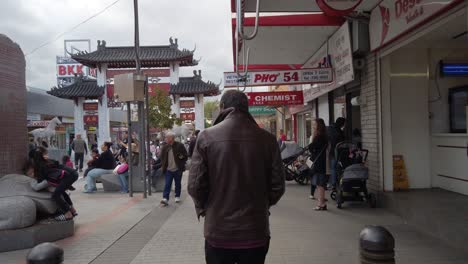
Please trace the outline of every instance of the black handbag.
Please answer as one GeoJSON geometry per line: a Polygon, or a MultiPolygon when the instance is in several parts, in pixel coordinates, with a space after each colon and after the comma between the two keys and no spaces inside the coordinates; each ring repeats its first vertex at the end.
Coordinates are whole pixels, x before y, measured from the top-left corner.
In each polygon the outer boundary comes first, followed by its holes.
{"type": "Polygon", "coordinates": [[[325,146],[319,153],[315,158],[313,161],[312,165],[310,166],[310,170],[309,172],[312,178],[316,173],[316,171],[315,166],[316,162],[321,155],[328,146],[325,146]]]}

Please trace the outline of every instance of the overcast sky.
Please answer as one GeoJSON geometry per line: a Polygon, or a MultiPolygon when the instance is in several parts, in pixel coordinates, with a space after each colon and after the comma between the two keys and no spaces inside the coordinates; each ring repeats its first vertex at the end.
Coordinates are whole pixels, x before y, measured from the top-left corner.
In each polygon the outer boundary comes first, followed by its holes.
{"type": "MultiPolygon", "coordinates": [[[[223,71],[232,71],[232,53],[230,0],[139,0],[140,32],[140,45],[167,45],[171,36],[179,39],[179,47],[192,50],[196,46],[195,59],[203,58],[198,66],[193,68],[184,67],[181,71],[181,76],[191,76],[194,69],[202,69],[203,80],[210,80],[217,83],[221,80],[223,71]]],[[[5,34],[20,45],[25,54],[44,43],[55,38],[61,33],[65,32],[106,7],[116,0],[2,0],[0,6],[0,33],[5,34]]],[[[90,39],[93,51],[96,47],[97,40],[106,40],[108,46],[133,45],[133,0],[120,0],[119,2],[100,15],[48,45],[26,57],[26,71],[27,85],[49,90],[52,86],[56,85],[56,55],[63,55],[63,39],[90,39]]]]}

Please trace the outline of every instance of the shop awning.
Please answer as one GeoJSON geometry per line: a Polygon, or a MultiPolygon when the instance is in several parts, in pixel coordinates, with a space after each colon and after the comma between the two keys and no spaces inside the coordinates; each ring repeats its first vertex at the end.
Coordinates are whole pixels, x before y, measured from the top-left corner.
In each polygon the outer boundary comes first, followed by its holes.
{"type": "MultiPolygon", "coordinates": [[[[318,5],[316,0],[294,0],[288,1],[266,0],[261,0],[260,5],[260,13],[258,33],[254,39],[246,41],[241,41],[240,46],[239,68],[243,70],[242,61],[242,56],[244,49],[250,48],[249,64],[248,68],[251,70],[284,70],[301,68],[304,63],[308,60],[345,21],[345,17],[335,16],[331,16],[324,14],[318,5]],[[278,12],[278,15],[272,15],[271,12],[278,12]]],[[[243,9],[244,15],[243,30],[246,35],[254,30],[255,22],[255,14],[257,0],[243,0],[243,9]]],[[[371,11],[381,0],[362,0],[360,4],[354,9],[357,11],[371,11]]],[[[236,18],[232,18],[232,25],[233,61],[234,69],[236,65],[236,39],[235,35],[236,27],[236,18]]],[[[233,17],[235,17],[236,7],[236,0],[231,0],[233,17]]]]}
{"type": "MultiPolygon", "coordinates": [[[[290,0],[286,1],[270,0],[261,0],[260,12],[320,12],[322,11],[318,5],[316,0],[290,0]]],[[[369,11],[378,4],[382,0],[363,0],[357,8],[357,10],[369,11]]],[[[256,0],[244,0],[244,12],[256,12],[256,0]]],[[[231,0],[231,6],[232,12],[236,12],[235,8],[236,0],[231,0]]]]}
{"type": "MultiPolygon", "coordinates": [[[[267,16],[260,17],[258,34],[254,39],[241,43],[242,46],[240,52],[241,55],[245,49],[250,48],[249,65],[249,70],[254,70],[269,69],[273,70],[288,69],[300,69],[310,56],[315,53],[331,34],[333,34],[344,21],[343,18],[332,17],[321,14],[303,14],[301,15],[267,16]]],[[[255,18],[251,17],[244,19],[244,31],[248,33],[252,31],[255,24],[255,18]]],[[[236,63],[235,49],[236,49],[235,41],[236,19],[232,19],[232,28],[234,68],[236,63]]],[[[239,68],[243,68],[242,63],[239,68]]]]}

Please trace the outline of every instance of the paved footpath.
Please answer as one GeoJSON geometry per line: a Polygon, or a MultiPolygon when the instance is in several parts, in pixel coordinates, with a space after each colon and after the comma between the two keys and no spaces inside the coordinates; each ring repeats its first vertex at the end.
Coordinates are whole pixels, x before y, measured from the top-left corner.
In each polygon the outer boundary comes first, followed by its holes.
{"type": "MultiPolygon", "coordinates": [[[[126,263],[138,264],[153,263],[204,263],[204,242],[202,234],[203,224],[196,219],[192,200],[186,197],[180,205],[172,204],[164,209],[157,206],[161,195],[157,194],[149,199],[141,199],[141,193],[131,199],[122,194],[102,194],[93,195],[73,194],[81,214],[76,221],[76,236],[57,242],[65,249],[65,264],[98,263],[122,264],[126,263]]],[[[392,232],[396,240],[397,263],[426,264],[457,264],[468,263],[468,252],[462,252],[445,245],[442,241],[419,232],[414,228],[407,225],[398,217],[391,214],[382,209],[371,209],[363,204],[354,204],[346,206],[342,211],[329,204],[329,212],[313,212],[314,202],[308,199],[308,188],[288,182],[286,194],[277,207],[273,207],[271,219],[272,239],[267,263],[276,264],[308,263],[325,264],[359,263],[358,254],[358,236],[363,227],[370,224],[384,225],[392,232]]],[[[0,263],[23,263],[28,250],[0,253],[0,263]]]]}

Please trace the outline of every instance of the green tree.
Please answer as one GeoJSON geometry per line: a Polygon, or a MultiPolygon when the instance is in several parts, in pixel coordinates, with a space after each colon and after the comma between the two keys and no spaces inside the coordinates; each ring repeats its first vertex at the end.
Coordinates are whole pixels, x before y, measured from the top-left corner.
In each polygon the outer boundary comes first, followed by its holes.
{"type": "Polygon", "coordinates": [[[204,112],[205,118],[206,119],[210,120],[213,119],[213,112],[219,108],[219,101],[215,100],[217,101],[211,101],[205,102],[204,108],[204,112]]]}
{"type": "Polygon", "coordinates": [[[182,120],[178,118],[175,114],[171,113],[171,107],[172,103],[171,99],[168,95],[167,92],[159,89],[155,89],[155,95],[151,96],[149,100],[149,105],[150,109],[149,114],[149,123],[150,127],[164,129],[171,129],[174,125],[174,124],[178,125],[182,125],[182,120]]]}

